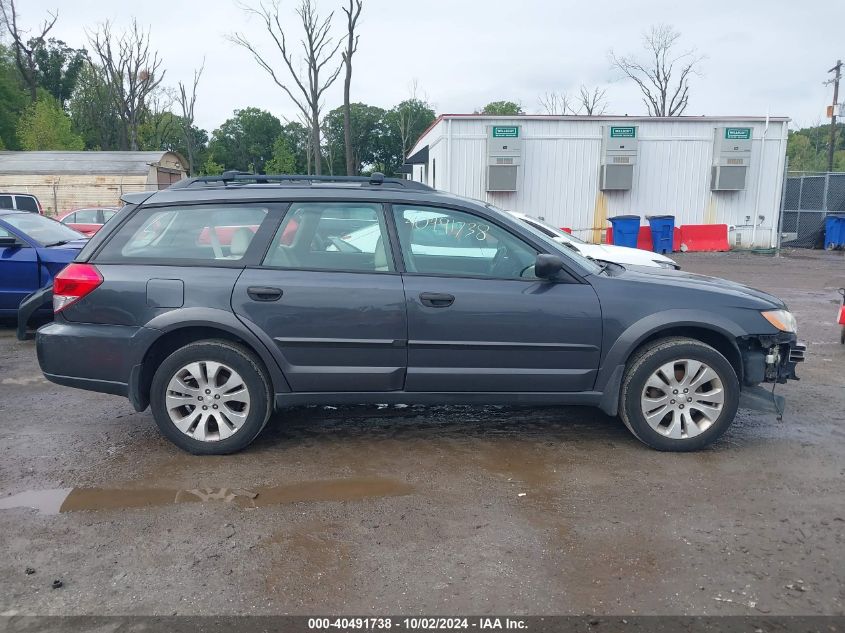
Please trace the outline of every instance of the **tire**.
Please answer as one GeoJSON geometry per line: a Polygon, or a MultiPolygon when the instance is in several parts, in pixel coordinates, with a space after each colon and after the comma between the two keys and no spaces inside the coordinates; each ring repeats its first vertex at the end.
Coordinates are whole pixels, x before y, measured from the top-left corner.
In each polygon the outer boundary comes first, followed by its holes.
{"type": "Polygon", "coordinates": [[[653,342],[638,350],[630,360],[623,378],[620,394],[620,417],[636,438],[652,448],[663,451],[694,451],[706,447],[721,436],[734,420],[739,402],[740,385],[735,370],[726,358],[712,347],[694,339],[673,337],[653,342]]]}
{"type": "Polygon", "coordinates": [[[169,355],[157,369],[152,380],[150,397],[152,414],[162,434],[183,450],[196,455],[219,455],[237,452],[250,444],[259,434],[266,424],[272,412],[272,391],[270,381],[261,363],[252,352],[240,345],[224,340],[205,340],[186,345],[169,355]]]}

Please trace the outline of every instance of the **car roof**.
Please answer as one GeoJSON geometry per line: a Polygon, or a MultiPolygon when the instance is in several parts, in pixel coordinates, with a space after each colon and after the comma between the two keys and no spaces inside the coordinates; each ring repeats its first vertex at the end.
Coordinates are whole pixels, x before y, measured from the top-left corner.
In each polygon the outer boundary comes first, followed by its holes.
{"type": "Polygon", "coordinates": [[[183,202],[252,201],[304,201],[313,200],[347,202],[358,200],[365,201],[399,201],[422,204],[469,204],[473,206],[486,208],[483,202],[432,189],[405,189],[397,187],[342,185],[332,183],[299,185],[258,184],[236,185],[194,188],[190,187],[170,188],[157,191],[143,201],[145,205],[170,204],[183,202]]]}

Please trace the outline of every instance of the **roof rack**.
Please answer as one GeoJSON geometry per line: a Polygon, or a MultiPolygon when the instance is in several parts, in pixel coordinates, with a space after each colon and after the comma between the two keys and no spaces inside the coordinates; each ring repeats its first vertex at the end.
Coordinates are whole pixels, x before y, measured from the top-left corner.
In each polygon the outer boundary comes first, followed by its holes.
{"type": "Polygon", "coordinates": [[[171,190],[203,185],[211,186],[220,185],[226,187],[230,185],[261,184],[273,184],[299,186],[307,185],[311,186],[325,184],[351,185],[392,188],[400,188],[433,191],[432,187],[416,181],[394,178],[386,178],[383,173],[375,172],[368,176],[336,176],[314,175],[260,174],[238,171],[226,171],[219,175],[195,177],[178,181],[170,186],[171,190]]]}

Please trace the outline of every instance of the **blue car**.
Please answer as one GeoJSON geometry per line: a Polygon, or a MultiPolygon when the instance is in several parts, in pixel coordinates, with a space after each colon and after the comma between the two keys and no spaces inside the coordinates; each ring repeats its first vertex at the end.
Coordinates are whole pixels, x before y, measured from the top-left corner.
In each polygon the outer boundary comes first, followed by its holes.
{"type": "Polygon", "coordinates": [[[0,318],[18,316],[19,308],[23,313],[23,326],[31,315],[50,315],[52,308],[49,292],[54,276],[72,260],[88,240],[84,235],[52,219],[30,212],[11,210],[0,210],[0,318]],[[29,297],[24,310],[20,305],[29,297]]]}

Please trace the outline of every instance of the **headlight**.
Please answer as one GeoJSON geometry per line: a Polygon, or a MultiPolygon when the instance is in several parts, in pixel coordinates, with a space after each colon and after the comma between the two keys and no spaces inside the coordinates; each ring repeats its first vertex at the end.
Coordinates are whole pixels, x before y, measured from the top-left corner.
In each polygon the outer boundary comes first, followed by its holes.
{"type": "Polygon", "coordinates": [[[765,311],[761,312],[762,316],[772,325],[776,328],[781,331],[793,333],[797,333],[797,322],[792,313],[787,310],[774,310],[770,311],[765,311]]]}
{"type": "Polygon", "coordinates": [[[651,260],[661,268],[676,270],[680,268],[678,265],[671,261],[661,260],[651,260]]]}

